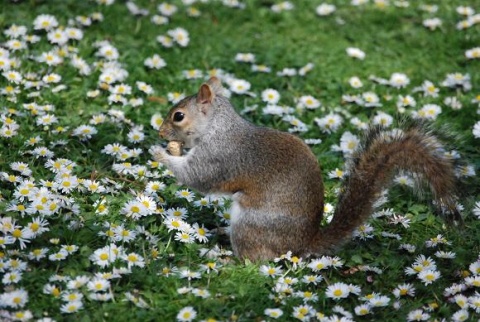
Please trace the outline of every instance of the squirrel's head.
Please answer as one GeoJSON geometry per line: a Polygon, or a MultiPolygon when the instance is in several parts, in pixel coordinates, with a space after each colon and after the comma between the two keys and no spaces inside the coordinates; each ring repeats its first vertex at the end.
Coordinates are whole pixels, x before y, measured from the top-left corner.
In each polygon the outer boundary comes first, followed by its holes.
{"type": "Polygon", "coordinates": [[[171,108],[162,125],[159,132],[161,137],[169,141],[178,141],[182,142],[185,148],[192,148],[195,144],[195,140],[202,137],[208,130],[209,121],[215,111],[213,106],[215,97],[223,94],[223,88],[219,79],[215,77],[211,77],[206,83],[202,84],[197,94],[184,99],[171,108]]]}

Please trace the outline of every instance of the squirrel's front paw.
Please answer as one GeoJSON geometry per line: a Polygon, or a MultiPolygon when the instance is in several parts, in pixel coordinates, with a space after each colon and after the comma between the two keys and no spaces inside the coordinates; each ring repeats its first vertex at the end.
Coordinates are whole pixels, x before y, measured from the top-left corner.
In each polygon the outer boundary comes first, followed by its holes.
{"type": "Polygon", "coordinates": [[[154,160],[158,162],[163,163],[168,155],[166,149],[159,145],[154,145],[156,146],[152,146],[149,150],[149,153],[152,155],[154,160]]]}

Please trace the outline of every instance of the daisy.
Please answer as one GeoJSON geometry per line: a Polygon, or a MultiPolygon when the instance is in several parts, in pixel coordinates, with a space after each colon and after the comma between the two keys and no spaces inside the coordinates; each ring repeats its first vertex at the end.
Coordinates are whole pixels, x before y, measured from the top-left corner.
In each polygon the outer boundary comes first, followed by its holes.
{"type": "Polygon", "coordinates": [[[347,284],[339,282],[338,282],[328,286],[325,294],[327,298],[331,298],[335,300],[338,300],[342,298],[346,298],[350,294],[350,290],[347,284]]]}
{"type": "Polygon", "coordinates": [[[477,260],[469,265],[469,269],[472,274],[476,275],[480,275],[480,260],[477,260]]]}
{"type": "Polygon", "coordinates": [[[12,271],[4,274],[2,280],[2,284],[7,285],[15,284],[19,282],[21,280],[22,276],[22,272],[18,271],[12,271]]]}
{"type": "Polygon", "coordinates": [[[123,207],[120,212],[126,216],[126,217],[130,217],[135,220],[136,220],[144,216],[147,216],[149,212],[145,205],[139,201],[135,200],[131,200],[126,203],[123,207]]]}
{"type": "Polygon", "coordinates": [[[0,303],[2,303],[4,307],[5,306],[10,307],[16,309],[24,307],[28,301],[28,292],[21,288],[19,289],[18,289],[0,294],[0,303]]]}
{"type": "Polygon", "coordinates": [[[274,309],[268,308],[264,310],[264,314],[269,317],[272,318],[277,319],[283,315],[283,311],[281,309],[277,308],[274,309]]]}
{"type": "Polygon", "coordinates": [[[315,118],[314,120],[317,125],[322,129],[324,133],[329,133],[336,132],[343,122],[343,118],[338,114],[336,114],[330,113],[330,114],[322,118],[315,118]]]}
{"type": "Polygon", "coordinates": [[[96,55],[104,58],[108,60],[117,60],[120,55],[117,49],[108,43],[106,43],[99,48],[96,54],[96,55]]]}
{"type": "Polygon", "coordinates": [[[318,300],[318,295],[309,291],[300,291],[296,293],[295,292],[295,296],[302,298],[302,300],[305,302],[303,303],[312,302],[317,302],[318,300]]]}
{"type": "Polygon", "coordinates": [[[201,16],[201,14],[200,10],[194,7],[188,7],[187,10],[187,15],[190,17],[197,17],[201,16]]]}
{"type": "Polygon", "coordinates": [[[83,298],[83,294],[79,292],[74,292],[66,292],[61,295],[63,301],[70,302],[81,301],[83,298]]]}
{"type": "Polygon", "coordinates": [[[343,170],[336,168],[328,173],[328,177],[331,179],[340,179],[344,177],[345,176],[345,172],[343,170]]]}
{"type": "Polygon", "coordinates": [[[79,184],[78,178],[76,176],[64,175],[66,176],[61,176],[57,178],[56,183],[58,184],[58,188],[64,193],[69,193],[75,189],[76,189],[79,184]]]}
{"type": "Polygon", "coordinates": [[[315,309],[312,306],[304,304],[305,305],[300,305],[293,308],[294,309],[292,315],[294,317],[302,321],[311,321],[310,317],[314,316],[316,313],[315,309]]]}
{"type": "Polygon", "coordinates": [[[174,104],[176,104],[185,98],[186,96],[184,93],[174,92],[170,93],[168,93],[167,96],[168,101],[174,104]]]}
{"type": "Polygon", "coordinates": [[[455,322],[460,321],[467,321],[469,317],[469,312],[465,309],[463,309],[456,312],[451,316],[451,320],[455,322]]]}
{"type": "Polygon", "coordinates": [[[183,74],[184,78],[189,80],[194,79],[198,79],[203,78],[203,73],[201,70],[195,69],[189,69],[191,70],[186,70],[182,71],[182,76],[183,74]]]}
{"type": "Polygon", "coordinates": [[[397,107],[397,108],[414,107],[416,106],[416,102],[414,98],[412,96],[408,95],[405,96],[399,95],[396,103],[397,107]]]}
{"type": "Polygon", "coordinates": [[[271,68],[265,65],[258,65],[254,64],[251,66],[251,70],[254,72],[269,73],[271,72],[271,68]]]}
{"type": "Polygon", "coordinates": [[[369,299],[368,303],[373,307],[384,307],[388,305],[390,301],[390,298],[386,296],[378,295],[375,296],[369,299]]]}
{"type": "Polygon", "coordinates": [[[376,125],[379,125],[385,128],[385,127],[389,127],[393,122],[393,117],[390,115],[386,113],[379,111],[378,111],[376,116],[373,119],[372,123],[376,125]]]}
{"type": "Polygon", "coordinates": [[[202,243],[206,243],[211,235],[208,230],[202,225],[201,227],[198,223],[194,223],[192,227],[194,231],[194,236],[198,241],[202,243]]]}
{"type": "Polygon", "coordinates": [[[263,264],[260,268],[260,273],[265,276],[268,276],[273,277],[281,275],[283,272],[281,268],[279,267],[275,267],[264,265],[263,264]]]}
{"type": "Polygon", "coordinates": [[[183,243],[188,244],[194,243],[195,239],[195,237],[191,234],[190,230],[188,231],[179,231],[175,233],[175,235],[174,239],[178,241],[183,243]]]}
{"type": "Polygon", "coordinates": [[[318,271],[326,269],[330,267],[331,265],[331,261],[326,257],[322,256],[321,258],[314,259],[306,266],[309,268],[314,272],[318,272],[318,271]]]}
{"type": "Polygon", "coordinates": [[[33,238],[37,236],[39,236],[45,232],[50,230],[47,226],[49,225],[48,221],[41,217],[36,217],[38,218],[33,218],[33,220],[29,223],[28,223],[26,227],[32,232],[32,236],[33,238]]]}
{"type": "Polygon", "coordinates": [[[33,173],[32,172],[29,167],[29,165],[23,162],[14,162],[10,164],[10,166],[12,170],[20,172],[22,176],[29,176],[33,173]]]}
{"type": "Polygon", "coordinates": [[[453,301],[461,308],[463,309],[468,308],[468,299],[465,295],[461,294],[458,294],[453,297],[453,301]]]}
{"type": "Polygon", "coordinates": [[[441,19],[437,18],[432,18],[430,19],[425,19],[422,24],[424,24],[422,25],[428,29],[433,30],[434,30],[441,26],[442,24],[442,23],[441,19]]]}
{"type": "Polygon", "coordinates": [[[81,275],[79,276],[77,276],[73,279],[67,282],[67,288],[71,290],[72,289],[79,289],[85,285],[86,285],[89,280],[90,280],[89,277],[81,275]]]}
{"type": "Polygon", "coordinates": [[[8,81],[15,84],[19,84],[22,80],[23,78],[21,74],[19,72],[15,71],[6,71],[1,74],[8,80],[8,81]]]}
{"type": "Polygon", "coordinates": [[[139,90],[148,95],[154,94],[153,93],[154,91],[152,86],[144,82],[140,81],[136,81],[136,85],[139,90]]]}
{"type": "Polygon", "coordinates": [[[436,271],[437,270],[425,269],[427,270],[422,270],[418,275],[418,279],[419,279],[425,284],[423,285],[428,285],[432,283],[437,280],[441,276],[440,272],[436,271]]]}
{"type": "Polygon", "coordinates": [[[24,36],[27,32],[27,28],[26,26],[13,24],[8,28],[4,30],[4,33],[7,37],[12,38],[19,38],[20,36],[24,36]]]}
{"type": "Polygon", "coordinates": [[[180,27],[167,31],[167,34],[178,44],[182,47],[186,47],[190,41],[189,34],[186,30],[180,27]]]}
{"type": "Polygon", "coordinates": [[[36,124],[39,125],[44,126],[48,126],[58,122],[58,120],[56,116],[51,114],[44,114],[46,115],[39,116],[36,120],[36,124]]]}
{"type": "Polygon", "coordinates": [[[396,175],[393,181],[398,184],[403,186],[412,187],[412,189],[415,185],[415,182],[411,176],[411,175],[403,173],[399,173],[401,174],[396,175]]]}
{"type": "Polygon", "coordinates": [[[83,302],[80,301],[82,300],[79,300],[75,301],[70,301],[60,307],[60,311],[64,313],[73,313],[77,312],[81,309],[83,308],[83,302]]]}
{"type": "Polygon", "coordinates": [[[33,318],[33,314],[28,310],[24,311],[20,311],[14,312],[11,316],[12,320],[23,321],[29,321],[33,318]]]}
{"type": "Polygon", "coordinates": [[[359,146],[360,142],[359,138],[355,135],[348,131],[347,131],[342,134],[342,136],[340,140],[340,149],[344,154],[349,155],[353,153],[357,148],[359,146]]]}
{"type": "Polygon", "coordinates": [[[446,97],[444,100],[444,104],[450,107],[454,110],[459,110],[462,108],[462,104],[458,99],[457,97],[446,97]]]}
{"type": "Polygon", "coordinates": [[[12,232],[11,233],[11,237],[13,238],[13,242],[17,241],[20,245],[20,249],[23,249],[27,247],[26,243],[30,243],[30,239],[34,238],[34,233],[28,228],[26,227],[22,229],[18,228],[14,228],[12,232]]]}
{"type": "Polygon", "coordinates": [[[263,101],[269,104],[277,104],[280,99],[280,95],[278,91],[270,88],[263,91],[262,91],[261,95],[262,101],[263,101]]]}
{"type": "Polygon", "coordinates": [[[175,13],[176,13],[178,9],[175,5],[169,3],[165,3],[165,2],[157,6],[157,10],[164,16],[171,16],[175,13]]]}
{"type": "Polygon", "coordinates": [[[168,217],[164,220],[164,223],[170,233],[172,230],[176,230],[187,233],[191,232],[191,226],[180,218],[168,217]]]}
{"type": "Polygon", "coordinates": [[[195,279],[199,279],[201,276],[201,274],[199,272],[193,271],[190,270],[185,268],[185,269],[180,270],[179,273],[180,278],[185,278],[189,280],[195,279]]]}
{"type": "Polygon", "coordinates": [[[189,306],[187,306],[179,311],[176,317],[178,322],[179,321],[186,322],[191,321],[195,319],[197,315],[197,313],[193,307],[189,306]]]}
{"type": "Polygon", "coordinates": [[[134,143],[138,143],[143,141],[145,137],[145,135],[142,130],[144,130],[143,129],[139,127],[134,127],[127,135],[127,139],[128,137],[129,142],[134,143]]]}
{"type": "Polygon", "coordinates": [[[150,124],[154,129],[158,131],[163,123],[164,119],[163,118],[160,114],[153,114],[150,120],[150,124]]]}
{"type": "Polygon", "coordinates": [[[250,83],[245,80],[239,79],[234,79],[230,84],[230,90],[235,93],[238,94],[243,94],[247,93],[251,86],[250,83]]]}
{"type": "Polygon", "coordinates": [[[468,299],[470,307],[477,313],[480,313],[480,296],[477,292],[475,296],[470,296],[468,299]]]}
{"type": "Polygon", "coordinates": [[[151,22],[155,24],[156,25],[164,25],[168,24],[169,20],[167,17],[159,15],[153,15],[151,18],[151,22]]]}
{"type": "Polygon", "coordinates": [[[278,13],[282,11],[288,11],[293,9],[294,7],[294,6],[291,2],[287,1],[283,1],[283,2],[278,3],[271,6],[270,8],[273,12],[278,13]]]}
{"type": "Polygon", "coordinates": [[[98,132],[96,128],[92,126],[88,125],[80,125],[80,126],[74,129],[72,133],[73,136],[78,136],[81,141],[84,141],[92,138],[92,136],[97,134],[98,132]]]}
{"type": "Polygon", "coordinates": [[[366,56],[364,52],[358,48],[350,47],[346,49],[347,55],[353,58],[360,59],[358,60],[363,60],[365,57],[366,56]]]}
{"type": "Polygon", "coordinates": [[[155,69],[160,69],[166,66],[166,62],[157,54],[152,55],[154,56],[148,58],[144,61],[144,65],[150,68],[155,69]]]}
{"type": "Polygon", "coordinates": [[[143,257],[133,252],[130,252],[132,253],[122,255],[121,258],[122,259],[126,261],[129,269],[133,266],[143,267],[145,266],[145,262],[143,257]]]}
{"type": "Polygon", "coordinates": [[[45,63],[49,66],[56,66],[62,63],[63,63],[63,58],[61,57],[56,53],[52,51],[48,51],[50,52],[43,52],[37,59],[38,61],[42,63],[45,63]]]}
{"type": "Polygon", "coordinates": [[[297,75],[297,70],[294,68],[283,68],[281,71],[277,72],[277,76],[284,77],[292,77],[296,75],[297,75]]]}
{"type": "Polygon", "coordinates": [[[366,92],[362,94],[362,97],[363,105],[367,107],[378,107],[383,105],[380,102],[380,100],[377,94],[373,92],[366,92]]]}
{"type": "Polygon", "coordinates": [[[91,254],[89,259],[95,264],[104,268],[116,261],[117,254],[115,251],[115,249],[110,246],[105,246],[105,247],[98,249],[92,254],[91,254]]]}
{"type": "Polygon", "coordinates": [[[45,147],[38,147],[31,151],[31,152],[34,157],[39,158],[50,159],[54,156],[54,152],[45,147]]]}
{"type": "Polygon", "coordinates": [[[425,321],[429,319],[430,318],[430,314],[426,313],[422,310],[420,309],[416,309],[418,310],[411,311],[407,316],[407,321],[425,321]]]}
{"type": "Polygon", "coordinates": [[[11,65],[10,59],[6,57],[0,57],[0,70],[4,71],[8,71],[10,69],[11,65]]]}
{"type": "Polygon", "coordinates": [[[239,62],[250,63],[254,63],[255,61],[255,55],[251,53],[237,53],[235,57],[235,61],[239,62]]]}
{"type": "Polygon", "coordinates": [[[86,284],[87,287],[89,291],[96,292],[102,292],[108,290],[110,287],[110,281],[107,280],[103,278],[97,277],[95,277],[86,284]]]}
{"type": "Polygon", "coordinates": [[[371,313],[371,305],[368,303],[364,304],[362,304],[355,307],[354,310],[356,315],[360,316],[364,316],[371,313]]]}
{"type": "Polygon", "coordinates": [[[130,242],[136,238],[137,234],[137,232],[133,230],[126,229],[123,225],[123,224],[114,228],[113,231],[114,234],[113,239],[118,242],[126,243],[130,242]]]}
{"type": "Polygon", "coordinates": [[[410,79],[405,74],[401,73],[393,73],[390,78],[389,82],[388,82],[390,86],[397,88],[403,88],[407,86],[410,82],[410,79]]]}
{"type": "Polygon", "coordinates": [[[67,34],[65,31],[65,30],[59,28],[57,29],[51,30],[47,35],[47,39],[48,39],[50,43],[55,44],[61,46],[65,45],[68,41],[69,39],[67,34]]]}
{"type": "Polygon", "coordinates": [[[190,202],[192,202],[195,197],[194,193],[187,189],[181,189],[183,190],[176,191],[175,195],[176,197],[185,199],[190,202]]]}
{"type": "Polygon", "coordinates": [[[83,32],[81,29],[70,27],[69,27],[65,29],[65,32],[69,39],[80,40],[83,38],[83,32]]]}
{"type": "Polygon", "coordinates": [[[424,96],[429,97],[438,97],[439,90],[431,81],[427,80],[423,82],[420,88],[417,88],[421,91],[422,91],[424,96]]]}
{"type": "Polygon", "coordinates": [[[422,119],[435,120],[437,117],[442,111],[441,107],[439,105],[433,104],[425,104],[421,109],[416,112],[412,113],[414,117],[422,119]]]}
{"type": "Polygon", "coordinates": [[[464,91],[468,91],[472,88],[470,75],[468,73],[466,74],[459,73],[457,72],[458,73],[453,73],[447,74],[445,79],[441,82],[441,85],[446,87],[453,88],[460,88],[464,90],[464,91]]]}
{"type": "Polygon", "coordinates": [[[160,35],[156,37],[157,42],[159,42],[163,47],[168,48],[169,48],[173,47],[174,43],[174,41],[171,37],[164,35],[160,35]]]}
{"type": "Polygon", "coordinates": [[[302,96],[299,98],[297,107],[302,108],[312,109],[316,109],[320,107],[321,105],[320,101],[310,95],[305,95],[307,96],[302,96]]]}
{"type": "Polygon", "coordinates": [[[350,86],[354,88],[360,88],[364,85],[363,84],[359,77],[355,76],[352,76],[348,81],[350,86]]]}
{"type": "Polygon", "coordinates": [[[480,57],[480,47],[476,47],[465,51],[465,57],[468,59],[479,59],[480,57]]]}
{"type": "Polygon", "coordinates": [[[336,11],[336,6],[334,5],[328,4],[326,3],[322,3],[322,4],[316,7],[316,11],[317,15],[322,16],[327,16],[331,14],[336,11]]]}
{"type": "Polygon", "coordinates": [[[33,28],[36,30],[49,30],[58,26],[58,22],[56,18],[51,15],[43,14],[36,17],[33,22],[33,28]]]}
{"type": "Polygon", "coordinates": [[[113,294],[109,292],[104,293],[98,292],[96,293],[90,293],[89,296],[90,299],[96,301],[100,301],[104,302],[109,301],[113,298],[113,294]]]}
{"type": "Polygon", "coordinates": [[[47,253],[49,252],[48,248],[36,248],[29,252],[29,254],[27,255],[30,260],[40,261],[41,259],[45,258],[47,253]]]}
{"type": "Polygon", "coordinates": [[[109,91],[114,94],[123,95],[129,95],[132,93],[132,89],[131,86],[122,83],[109,88],[109,91]]]}

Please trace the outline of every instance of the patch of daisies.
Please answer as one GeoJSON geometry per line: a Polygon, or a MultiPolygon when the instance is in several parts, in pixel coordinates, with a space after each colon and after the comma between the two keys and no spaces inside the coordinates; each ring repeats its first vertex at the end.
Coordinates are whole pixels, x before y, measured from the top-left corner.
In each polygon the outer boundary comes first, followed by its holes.
{"type": "MultiPolygon", "coordinates": [[[[136,292],[117,292],[116,286],[128,282],[128,276],[151,265],[159,266],[158,275],[181,280],[183,285],[177,291],[179,297],[201,299],[214,298],[208,288],[209,281],[219,273],[232,253],[216,246],[198,249],[202,260],[198,263],[178,267],[163,260],[174,249],[187,245],[208,243],[213,233],[204,223],[192,219],[194,214],[214,214],[220,223],[227,226],[230,216],[223,197],[200,196],[190,190],[176,187],[171,173],[149,158],[144,145],[147,134],[158,129],[163,120],[161,115],[152,115],[150,125],[138,124],[127,116],[125,109],[140,109],[155,92],[151,85],[141,80],[133,80],[112,39],[93,42],[93,55],[82,56],[78,46],[91,26],[105,21],[102,13],[93,13],[69,18],[65,26],[56,17],[48,14],[38,15],[29,26],[13,24],[3,31],[4,40],[0,47],[1,94],[7,105],[0,112],[0,140],[20,151],[23,159],[6,164],[0,173],[1,186],[10,192],[0,198],[5,215],[0,218],[0,271],[4,288],[0,296],[0,316],[5,319],[30,320],[34,316],[27,306],[33,297],[44,297],[55,303],[51,309],[66,314],[76,313],[92,303],[121,299],[146,310],[151,304],[136,292]],[[90,101],[108,107],[75,126],[59,111],[60,107],[45,99],[75,86],[60,72],[65,65],[79,78],[92,79],[95,85],[85,94],[90,101]],[[106,143],[93,157],[102,158],[110,163],[111,175],[97,177],[87,158],[72,161],[67,150],[75,146],[88,146],[93,139],[112,129],[124,133],[123,141],[106,143]],[[24,278],[38,267],[65,267],[69,261],[86,261],[91,268],[82,273],[64,275],[53,270],[37,293],[31,295],[23,286],[24,278]],[[67,233],[80,234],[93,230],[91,246],[74,243],[67,233]]],[[[373,123],[393,131],[393,112],[406,113],[415,118],[434,120],[446,109],[457,111],[470,104],[480,108],[480,95],[473,96],[470,75],[454,72],[437,81],[425,80],[419,84],[412,84],[407,74],[399,72],[383,78],[373,75],[367,79],[352,75],[346,82],[348,89],[335,107],[327,106],[311,93],[304,93],[288,100],[275,88],[254,88],[249,81],[219,67],[214,69],[192,69],[180,71],[183,78],[194,80],[217,76],[224,82],[226,97],[247,96],[252,104],[244,107],[242,114],[255,113],[281,119],[290,131],[305,136],[321,133],[305,140],[308,144],[319,144],[330,135],[343,132],[339,143],[330,148],[347,158],[359,146],[358,134],[367,128],[367,120],[353,116],[352,110],[374,111],[373,123]]],[[[409,305],[419,290],[423,292],[451,272],[436,263],[451,263],[456,255],[450,242],[442,234],[425,241],[426,254],[418,253],[415,246],[402,242],[402,232],[410,227],[410,217],[382,207],[389,200],[386,192],[378,201],[374,220],[383,220],[391,230],[378,232],[370,222],[360,226],[354,234],[355,239],[389,238],[398,242],[400,251],[417,256],[404,272],[405,281],[394,288],[380,293],[366,291],[362,285],[330,281],[329,277],[340,272],[346,276],[365,273],[370,279],[385,272],[379,267],[364,265],[347,268],[340,257],[324,257],[308,260],[299,258],[289,253],[258,269],[270,286],[269,307],[259,313],[272,320],[282,316],[298,320],[349,321],[361,316],[372,316],[379,310],[399,309],[409,305]],[[333,308],[326,313],[319,309],[319,301],[327,301],[333,308]]],[[[171,47],[187,48],[191,37],[187,29],[175,24],[175,15],[185,14],[193,18],[203,15],[193,0],[182,0],[183,6],[162,2],[153,13],[131,1],[125,4],[131,15],[148,17],[150,23],[163,28],[156,38],[159,51],[144,59],[144,67],[154,73],[168,66],[161,53],[171,47]]],[[[457,282],[444,290],[444,300],[457,309],[451,320],[462,321],[480,312],[480,258],[476,258],[466,268],[458,268],[457,282]]],[[[309,61],[302,66],[271,67],[258,61],[254,53],[240,52],[231,60],[239,64],[249,64],[251,73],[261,73],[279,77],[305,77],[315,66],[309,61]]],[[[460,30],[474,27],[480,20],[471,7],[459,7],[455,9],[461,18],[456,27],[460,30]]],[[[433,302],[409,311],[407,321],[428,320],[439,303],[433,302]]],[[[187,305],[175,317],[180,321],[192,321],[200,315],[194,306],[187,305]]],[[[401,172],[394,180],[399,186],[414,187],[414,174],[401,172]]],[[[335,14],[336,5],[322,3],[315,8],[319,18],[335,14]]],[[[368,60],[368,53],[351,46],[344,51],[351,59],[368,60]]],[[[295,10],[295,4],[284,0],[269,8],[274,13],[295,10]]],[[[410,6],[409,1],[372,1],[376,7],[394,6],[401,8],[410,6]]],[[[171,91],[165,94],[167,101],[173,104],[184,98],[187,93],[171,91]]],[[[441,28],[442,20],[433,17],[422,22],[430,30],[441,28]]],[[[458,177],[475,176],[474,167],[467,165],[457,169],[458,177]]],[[[242,1],[222,0],[224,6],[242,10],[246,5],[242,1]]],[[[346,170],[336,168],[328,173],[330,179],[342,179],[346,170]]],[[[464,52],[467,59],[480,58],[478,47],[464,52]]],[[[334,208],[331,202],[325,205],[326,222],[330,219],[334,208]]],[[[438,7],[421,5],[418,9],[434,15],[438,7]]],[[[480,121],[473,126],[473,135],[480,139],[480,121]]],[[[114,5],[114,0],[96,0],[102,6],[114,5]]],[[[366,6],[369,1],[354,1],[351,6],[366,6]]],[[[460,158],[457,151],[444,151],[453,158],[460,158]]],[[[480,219],[480,202],[472,212],[480,219]]]]}

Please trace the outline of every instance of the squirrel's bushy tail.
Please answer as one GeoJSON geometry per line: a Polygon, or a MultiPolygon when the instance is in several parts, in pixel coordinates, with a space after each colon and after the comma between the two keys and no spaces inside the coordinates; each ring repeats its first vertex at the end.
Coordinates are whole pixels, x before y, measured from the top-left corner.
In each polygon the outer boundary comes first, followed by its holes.
{"type": "Polygon", "coordinates": [[[324,254],[333,252],[343,241],[347,241],[355,229],[367,220],[373,210],[373,206],[383,189],[387,187],[394,174],[399,170],[406,170],[415,174],[430,187],[435,203],[444,210],[458,216],[455,206],[456,181],[453,160],[445,155],[445,151],[435,135],[421,124],[414,122],[404,126],[402,130],[387,131],[377,128],[369,130],[363,147],[353,154],[350,165],[332,221],[325,229],[321,229],[312,242],[311,254],[324,254]]]}

